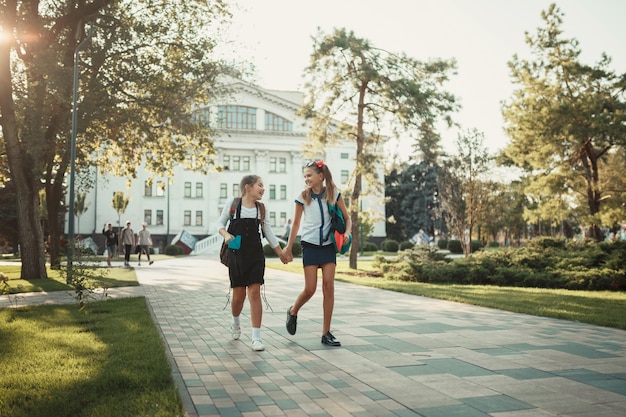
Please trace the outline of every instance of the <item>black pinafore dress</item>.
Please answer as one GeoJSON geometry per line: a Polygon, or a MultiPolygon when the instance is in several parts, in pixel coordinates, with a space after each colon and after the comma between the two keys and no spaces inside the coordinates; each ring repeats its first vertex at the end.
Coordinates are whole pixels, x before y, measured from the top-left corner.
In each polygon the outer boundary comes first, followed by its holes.
{"type": "Polygon", "coordinates": [[[241,200],[237,206],[235,215],[230,221],[228,232],[234,236],[241,235],[241,247],[237,250],[231,250],[229,257],[229,276],[231,284],[231,288],[240,287],[246,287],[252,284],[264,284],[265,258],[263,251],[261,239],[259,213],[259,208],[256,204],[256,218],[241,218],[241,200]]]}

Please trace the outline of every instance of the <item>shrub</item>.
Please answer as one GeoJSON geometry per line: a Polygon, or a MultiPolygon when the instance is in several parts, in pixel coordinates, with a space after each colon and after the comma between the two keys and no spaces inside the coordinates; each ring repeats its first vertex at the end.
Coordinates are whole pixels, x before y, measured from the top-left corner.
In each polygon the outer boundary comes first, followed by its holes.
{"type": "Polygon", "coordinates": [[[473,240],[472,242],[471,240],[471,252],[474,253],[479,251],[483,249],[484,246],[481,241],[477,240],[473,240]]]}
{"type": "Polygon", "coordinates": [[[170,256],[174,256],[183,255],[184,251],[182,247],[177,245],[167,245],[165,248],[165,254],[170,256]]]}
{"type": "Polygon", "coordinates": [[[446,239],[439,239],[439,240],[437,243],[438,248],[442,250],[446,250],[448,249],[448,245],[449,241],[446,239]]]}
{"type": "Polygon", "coordinates": [[[381,249],[385,252],[398,252],[399,248],[399,244],[396,240],[388,239],[389,240],[384,240],[381,244],[381,249]]]}
{"type": "Polygon", "coordinates": [[[363,251],[370,252],[377,252],[378,250],[378,248],[376,244],[368,241],[369,242],[365,242],[363,246],[363,251]]]}
{"type": "Polygon", "coordinates": [[[449,240],[448,243],[447,248],[451,253],[456,254],[462,254],[463,252],[462,246],[460,240],[449,240]]]}
{"type": "Polygon", "coordinates": [[[488,247],[491,248],[497,248],[499,247],[499,243],[496,241],[491,241],[488,243],[488,247]]]}
{"type": "Polygon", "coordinates": [[[410,249],[414,247],[414,245],[412,242],[408,241],[404,241],[402,242],[401,242],[399,247],[401,251],[402,250],[410,249]]]}

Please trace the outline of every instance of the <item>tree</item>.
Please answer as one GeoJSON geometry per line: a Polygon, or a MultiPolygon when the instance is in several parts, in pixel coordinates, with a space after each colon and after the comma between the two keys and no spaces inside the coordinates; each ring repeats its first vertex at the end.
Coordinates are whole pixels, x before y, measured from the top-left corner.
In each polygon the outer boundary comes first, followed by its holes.
{"type": "MultiPolygon", "coordinates": [[[[537,199],[539,211],[547,204],[554,204],[554,194],[566,197],[561,206],[567,211],[572,206],[587,206],[586,219],[597,239],[601,238],[599,227],[601,208],[606,199],[616,198],[606,193],[602,180],[604,163],[614,149],[626,147],[626,74],[618,75],[609,70],[610,59],[605,54],[596,66],[585,65],[579,62],[580,49],[576,40],[564,38],[561,29],[563,15],[554,4],[541,14],[546,25],[533,36],[526,34],[526,40],[535,60],[522,60],[516,55],[509,64],[513,81],[518,87],[509,102],[503,105],[503,114],[507,124],[506,129],[511,140],[504,152],[513,164],[526,170],[535,194],[540,191],[542,197],[537,199]]],[[[560,212],[560,218],[566,217],[567,213],[560,212]]]]}
{"type": "Polygon", "coordinates": [[[80,192],[76,194],[76,199],[74,202],[74,214],[77,219],[77,230],[80,230],[80,218],[83,214],[87,212],[90,203],[85,204],[86,194],[85,192],[80,192]]]}
{"type": "Polygon", "coordinates": [[[58,266],[59,243],[64,195],[64,178],[70,165],[74,54],[78,45],[92,32],[92,37],[79,54],[79,92],[76,109],[77,130],[76,163],[78,172],[93,161],[96,154],[110,163],[97,165],[100,170],[133,178],[137,166],[144,163],[149,170],[165,176],[177,164],[196,170],[207,171],[213,163],[213,136],[208,128],[190,118],[193,103],[203,103],[220,90],[216,77],[226,70],[212,55],[215,44],[211,30],[228,18],[227,6],[222,0],[142,0],[99,0],[75,2],[9,0],[0,4],[0,26],[4,33],[0,45],[0,122],[2,129],[1,146],[5,148],[11,178],[16,185],[20,240],[23,247],[21,278],[47,278],[42,232],[38,219],[38,190],[43,187],[46,191],[51,237],[51,263],[58,266]]]}
{"type": "Polygon", "coordinates": [[[120,191],[116,191],[113,195],[112,202],[112,208],[116,211],[118,218],[118,236],[121,236],[121,215],[125,212],[128,205],[131,197],[120,191]]]}
{"type": "MultiPolygon", "coordinates": [[[[320,31],[314,41],[311,63],[305,70],[305,102],[300,113],[311,120],[309,133],[312,140],[322,146],[340,139],[353,138],[356,144],[356,163],[353,186],[350,197],[353,242],[350,254],[350,268],[356,268],[359,245],[359,202],[364,178],[370,185],[375,183],[367,179],[376,177],[382,158],[381,146],[385,135],[399,135],[408,131],[419,132],[431,132],[440,116],[450,123],[449,113],[456,110],[455,97],[443,91],[442,87],[455,67],[455,61],[434,60],[427,62],[421,62],[402,54],[395,54],[373,47],[367,40],[356,37],[354,33],[345,29],[337,29],[327,36],[320,31]]],[[[434,136],[423,134],[424,141],[434,136]]]]}
{"type": "Polygon", "coordinates": [[[458,153],[444,160],[443,165],[438,177],[438,187],[444,219],[452,231],[462,243],[463,250],[466,255],[471,253],[471,242],[474,228],[485,216],[491,198],[493,187],[485,177],[488,171],[491,158],[484,144],[484,135],[475,129],[458,135],[456,144],[458,153]],[[464,238],[467,230],[468,237],[464,238]]]}
{"type": "Polygon", "coordinates": [[[408,240],[422,228],[430,237],[435,235],[437,197],[438,193],[437,186],[437,166],[421,160],[419,163],[409,164],[403,167],[394,168],[385,178],[385,194],[387,198],[386,207],[386,212],[388,219],[392,218],[394,222],[387,222],[387,237],[401,241],[408,240]]]}

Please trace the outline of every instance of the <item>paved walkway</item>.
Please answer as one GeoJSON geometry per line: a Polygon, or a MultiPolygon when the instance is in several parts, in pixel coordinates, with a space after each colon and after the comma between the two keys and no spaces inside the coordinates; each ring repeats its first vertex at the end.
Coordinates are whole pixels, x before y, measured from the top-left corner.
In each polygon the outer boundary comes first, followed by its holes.
{"type": "MultiPolygon", "coordinates": [[[[164,339],[188,416],[240,416],[253,417],[276,416],[318,416],[529,417],[567,416],[574,417],[614,417],[626,415],[626,331],[559,320],[516,314],[336,282],[336,304],[332,331],[344,346],[332,349],[321,344],[321,289],[299,314],[297,335],[289,336],[284,327],[286,311],[304,283],[300,275],[267,269],[266,297],[273,311],[264,310],[262,335],[266,350],[258,353],[251,350],[248,308],[244,308],[241,340],[231,341],[229,308],[225,308],[228,291],[227,270],[211,256],[162,261],[136,268],[141,288],[110,290],[112,297],[145,294],[164,339]]],[[[50,302],[61,294],[48,294],[35,302],[50,302]]],[[[19,303],[35,301],[35,296],[28,296],[19,303]]],[[[5,297],[0,298],[0,307],[7,305],[5,297]]]]}

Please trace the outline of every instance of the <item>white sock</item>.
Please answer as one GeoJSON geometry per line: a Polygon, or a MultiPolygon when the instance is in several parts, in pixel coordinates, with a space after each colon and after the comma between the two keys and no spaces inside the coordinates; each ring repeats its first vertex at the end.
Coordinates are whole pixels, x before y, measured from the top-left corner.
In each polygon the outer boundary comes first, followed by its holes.
{"type": "Polygon", "coordinates": [[[238,316],[232,316],[232,323],[233,327],[238,328],[240,327],[240,317],[238,316]]]}
{"type": "Polygon", "coordinates": [[[259,328],[252,328],[252,340],[261,340],[261,329],[259,328]]]}

